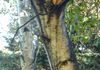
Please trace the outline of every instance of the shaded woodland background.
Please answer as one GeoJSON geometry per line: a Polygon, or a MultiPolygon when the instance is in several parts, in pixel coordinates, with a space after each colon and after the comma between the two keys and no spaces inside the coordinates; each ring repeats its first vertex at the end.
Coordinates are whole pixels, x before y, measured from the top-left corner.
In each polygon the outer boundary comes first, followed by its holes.
{"type": "MultiPolygon", "coordinates": [[[[66,5],[65,16],[65,23],[67,27],[67,33],[68,33],[70,38],[72,41],[74,47],[74,51],[76,55],[79,65],[80,70],[99,70],[100,68],[100,0],[70,0],[70,2],[66,5]]],[[[12,53],[1,51],[0,52],[0,70],[21,70],[20,58],[21,56],[20,49],[21,48],[17,46],[21,43],[20,42],[16,40],[13,46],[10,45],[6,46],[6,50],[7,49],[12,52],[12,53]]],[[[17,15],[18,17],[17,10],[17,2],[12,0],[4,0],[4,3],[1,5],[5,5],[4,7],[0,8],[0,14],[4,14],[4,15],[9,13],[12,19],[11,20],[8,27],[9,27],[9,34],[14,34],[19,26],[18,21],[17,15]],[[10,8],[5,7],[7,3],[8,5],[9,3],[10,8]]],[[[44,49],[41,47],[40,47],[40,51],[37,57],[36,68],[36,70],[40,70],[42,68],[49,68],[48,60],[47,59],[44,49]]],[[[12,38],[12,36],[10,35],[6,36],[4,36],[4,37],[9,45],[12,38]]],[[[33,28],[37,28],[34,32],[34,34],[33,36],[38,33],[38,27],[36,27],[36,24],[34,24],[33,28]]],[[[42,44],[43,43],[39,42],[39,46],[43,46],[42,45],[42,44]]],[[[32,15],[29,16],[33,16],[33,13],[32,15]]]]}

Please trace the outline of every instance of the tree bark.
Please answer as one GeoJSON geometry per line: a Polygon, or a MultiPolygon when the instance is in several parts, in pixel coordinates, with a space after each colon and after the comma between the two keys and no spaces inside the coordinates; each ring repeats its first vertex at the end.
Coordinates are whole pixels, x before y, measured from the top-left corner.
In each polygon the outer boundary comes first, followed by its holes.
{"type": "Polygon", "coordinates": [[[66,36],[66,31],[64,21],[64,17],[63,19],[64,13],[64,9],[65,5],[67,2],[67,0],[64,1],[66,2],[62,2],[65,0],[50,0],[52,1],[47,0],[43,0],[44,2],[45,3],[41,3],[42,0],[31,0],[31,3],[32,1],[34,5],[33,6],[34,9],[36,14],[42,13],[46,13],[46,14],[41,16],[41,15],[37,17],[41,28],[41,36],[43,40],[45,45],[46,45],[46,49],[47,49],[51,60],[52,66],[52,70],[78,70],[76,66],[75,68],[76,64],[73,62],[77,62],[71,57],[73,56],[74,58],[74,54],[72,52],[72,48],[70,47],[73,47],[68,45],[70,45],[69,42],[68,38],[66,36]]]}

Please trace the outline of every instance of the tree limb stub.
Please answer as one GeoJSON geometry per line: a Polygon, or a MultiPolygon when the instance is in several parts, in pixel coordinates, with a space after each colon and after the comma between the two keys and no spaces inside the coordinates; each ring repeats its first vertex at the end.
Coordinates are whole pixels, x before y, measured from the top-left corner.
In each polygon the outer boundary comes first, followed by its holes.
{"type": "Polygon", "coordinates": [[[60,4],[62,0],[51,0],[54,5],[56,5],[60,4]]]}

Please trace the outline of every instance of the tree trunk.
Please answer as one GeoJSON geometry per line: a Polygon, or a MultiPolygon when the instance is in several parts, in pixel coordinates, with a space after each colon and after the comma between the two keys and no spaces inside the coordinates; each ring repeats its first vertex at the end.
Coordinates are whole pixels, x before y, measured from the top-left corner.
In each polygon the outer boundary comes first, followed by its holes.
{"type": "Polygon", "coordinates": [[[33,46],[32,41],[32,37],[31,32],[25,32],[24,35],[24,42],[23,46],[22,50],[23,48],[22,54],[23,52],[23,64],[22,62],[23,66],[22,64],[22,70],[32,70],[31,67],[32,69],[31,65],[33,57],[32,53],[33,54],[32,52],[33,48],[32,44],[33,46]]]}
{"type": "Polygon", "coordinates": [[[72,57],[73,55],[72,50],[70,50],[72,46],[69,46],[69,41],[67,37],[66,36],[66,31],[64,21],[63,15],[64,17],[64,10],[63,12],[64,7],[67,2],[67,0],[65,0],[65,2],[62,1],[64,0],[52,0],[50,3],[49,0],[45,0],[44,4],[43,2],[40,1],[42,0],[33,0],[30,2],[34,2],[32,4],[36,14],[41,13],[39,12],[43,13],[47,13],[45,15],[41,15],[37,17],[39,21],[41,29],[41,36],[47,49],[51,60],[52,67],[53,69],[51,70],[79,70],[75,68],[76,64],[74,63],[74,59],[72,57]]]}
{"type": "MultiPolygon", "coordinates": [[[[22,34],[21,38],[24,40],[21,42],[22,44],[21,46],[22,52],[21,64],[22,70],[33,70],[31,65],[33,60],[33,46],[32,39],[33,41],[32,37],[33,38],[31,31],[31,25],[29,22],[28,25],[24,26],[21,31],[21,36],[22,34]]],[[[31,15],[29,10],[30,4],[29,0],[18,0],[19,8],[19,16],[20,20],[19,21],[20,25],[22,25],[27,22],[30,18],[30,14],[31,15]]]]}

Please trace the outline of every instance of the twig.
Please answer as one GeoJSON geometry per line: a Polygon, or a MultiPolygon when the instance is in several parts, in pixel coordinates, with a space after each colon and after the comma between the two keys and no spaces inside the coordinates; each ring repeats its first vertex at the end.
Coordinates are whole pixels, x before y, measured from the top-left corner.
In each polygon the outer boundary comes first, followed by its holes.
{"type": "Polygon", "coordinates": [[[40,13],[36,15],[30,19],[25,23],[19,27],[18,28],[15,33],[13,39],[12,37],[11,44],[12,44],[14,40],[17,35],[19,30],[26,25],[32,20],[36,18],[37,16],[41,15],[45,15],[47,14],[42,14],[40,13]]]}

